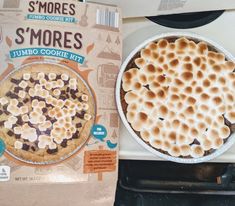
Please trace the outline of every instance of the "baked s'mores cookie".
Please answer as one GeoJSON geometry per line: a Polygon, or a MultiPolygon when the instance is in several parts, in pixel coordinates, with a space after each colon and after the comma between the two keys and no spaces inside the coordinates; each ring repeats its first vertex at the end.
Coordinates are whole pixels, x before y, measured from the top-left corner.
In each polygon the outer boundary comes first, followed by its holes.
{"type": "Polygon", "coordinates": [[[122,78],[121,93],[121,104],[127,120],[132,128],[141,139],[152,147],[161,152],[175,157],[194,158],[202,157],[212,153],[223,145],[227,140],[232,132],[232,127],[235,123],[235,66],[234,62],[228,61],[222,53],[218,52],[213,48],[204,42],[197,42],[185,37],[180,38],[161,39],[156,42],[152,42],[136,54],[128,64],[122,78]]]}
{"type": "Polygon", "coordinates": [[[0,88],[0,134],[6,145],[6,150],[21,160],[29,162],[40,163],[55,162],[66,158],[85,143],[89,136],[90,132],[95,116],[95,108],[92,95],[87,87],[84,83],[75,73],[70,70],[60,66],[52,64],[32,64],[15,71],[2,81],[0,88]]]}

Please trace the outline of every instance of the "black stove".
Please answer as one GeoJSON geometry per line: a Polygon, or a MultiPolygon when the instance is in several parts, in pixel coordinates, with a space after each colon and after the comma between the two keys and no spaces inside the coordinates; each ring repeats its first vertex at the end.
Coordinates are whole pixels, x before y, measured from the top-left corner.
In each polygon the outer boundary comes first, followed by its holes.
{"type": "Polygon", "coordinates": [[[235,206],[235,164],[223,163],[210,163],[191,165],[177,164],[177,163],[158,161],[141,161],[121,160],[119,167],[119,176],[115,206],[195,206],[201,205],[210,206],[215,206],[219,205],[224,206],[235,206]]]}
{"type": "Polygon", "coordinates": [[[220,10],[216,11],[196,12],[179,14],[165,15],[157,16],[145,17],[148,19],[160,25],[171,28],[184,29],[186,29],[198,27],[208,24],[215,20],[219,17],[224,13],[224,10],[220,10]]]}

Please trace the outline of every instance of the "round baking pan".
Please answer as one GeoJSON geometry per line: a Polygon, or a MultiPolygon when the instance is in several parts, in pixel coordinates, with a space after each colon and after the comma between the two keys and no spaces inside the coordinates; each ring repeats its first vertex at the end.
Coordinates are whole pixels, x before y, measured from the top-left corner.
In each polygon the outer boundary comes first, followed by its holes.
{"type": "MultiPolygon", "coordinates": [[[[94,125],[95,118],[96,114],[96,107],[94,97],[92,92],[90,88],[86,82],[77,72],[70,68],[64,65],[61,65],[61,64],[44,61],[45,62],[35,62],[27,64],[25,64],[17,68],[16,68],[11,72],[5,76],[3,80],[1,80],[1,83],[4,83],[5,80],[15,72],[19,70],[24,69],[25,67],[33,65],[38,64],[54,65],[59,67],[65,70],[68,70],[76,75],[78,79],[80,79],[87,89],[89,93],[92,98],[92,103],[94,106],[94,115],[92,125],[94,125]]],[[[90,136],[89,134],[86,139],[84,139],[80,145],[79,145],[72,151],[70,153],[60,157],[60,158],[56,160],[44,161],[37,162],[29,160],[19,157],[6,149],[5,152],[10,156],[17,160],[21,161],[21,162],[33,165],[43,165],[56,164],[61,162],[65,160],[73,155],[79,151],[85,144],[88,140],[90,136]]]]}
{"type": "Polygon", "coordinates": [[[175,162],[189,164],[205,162],[214,159],[229,149],[235,142],[235,132],[231,133],[227,139],[222,146],[211,153],[202,157],[196,158],[192,158],[174,157],[167,154],[163,153],[152,147],[138,136],[132,128],[128,122],[124,113],[121,102],[121,97],[120,95],[122,82],[122,78],[123,74],[126,70],[128,65],[132,60],[134,56],[140,52],[140,50],[146,46],[151,42],[156,42],[162,38],[171,39],[176,39],[181,37],[185,37],[196,42],[202,41],[208,44],[210,49],[224,54],[227,60],[235,62],[234,57],[225,49],[220,45],[208,38],[201,36],[197,34],[185,32],[176,32],[172,33],[166,33],[154,36],[148,39],[135,48],[129,55],[125,60],[122,65],[117,79],[116,88],[116,101],[119,114],[124,125],[131,135],[139,144],[152,153],[157,156],[163,159],[175,162]]]}

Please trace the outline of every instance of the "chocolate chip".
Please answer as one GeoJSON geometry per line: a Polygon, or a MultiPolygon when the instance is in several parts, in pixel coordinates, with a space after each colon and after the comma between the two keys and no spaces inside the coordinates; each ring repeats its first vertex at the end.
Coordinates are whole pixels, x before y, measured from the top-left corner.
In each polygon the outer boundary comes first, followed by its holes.
{"type": "Polygon", "coordinates": [[[196,138],[193,142],[193,144],[201,145],[200,144],[200,143],[196,138]]]}
{"type": "Polygon", "coordinates": [[[48,109],[51,105],[52,104],[47,104],[46,102],[46,106],[48,109]]]}
{"type": "Polygon", "coordinates": [[[77,123],[76,126],[76,128],[81,128],[82,126],[82,124],[81,123],[77,123]]]}
{"type": "Polygon", "coordinates": [[[70,95],[68,94],[66,94],[66,98],[69,99],[70,97],[70,95]]]}
{"type": "Polygon", "coordinates": [[[39,80],[35,80],[35,84],[39,84],[40,83],[39,80]]]}
{"type": "Polygon", "coordinates": [[[69,82],[69,80],[64,80],[64,85],[67,85],[69,82]]]}
{"type": "Polygon", "coordinates": [[[18,139],[22,138],[21,137],[21,135],[19,134],[15,134],[15,138],[18,139]]]}
{"type": "Polygon", "coordinates": [[[64,95],[66,94],[65,90],[61,90],[61,94],[64,95]]]}
{"type": "Polygon", "coordinates": [[[49,78],[48,75],[45,75],[45,80],[47,80],[48,82],[49,78]]]}
{"type": "Polygon", "coordinates": [[[11,78],[10,82],[11,81],[13,83],[18,85],[18,84],[22,81],[17,79],[11,78]]]}
{"type": "Polygon", "coordinates": [[[46,135],[50,135],[51,131],[50,129],[47,129],[45,132],[46,135]]]}
{"type": "Polygon", "coordinates": [[[3,126],[4,125],[4,121],[0,121],[0,126],[3,126]]]}
{"type": "Polygon", "coordinates": [[[48,109],[44,107],[42,110],[43,113],[45,113],[49,110],[48,109]]]}
{"type": "Polygon", "coordinates": [[[39,137],[41,135],[41,131],[38,129],[36,129],[36,132],[39,137]]]}
{"type": "Polygon", "coordinates": [[[82,109],[81,114],[85,115],[86,113],[87,112],[83,110],[82,109]]]}
{"type": "Polygon", "coordinates": [[[77,99],[77,96],[75,94],[71,94],[71,96],[73,99],[77,99]]]}
{"type": "Polygon", "coordinates": [[[40,101],[44,101],[44,99],[40,97],[36,96],[34,97],[33,98],[32,96],[31,101],[36,100],[40,101]]]}
{"type": "Polygon", "coordinates": [[[71,88],[67,87],[66,92],[69,93],[70,93],[70,89],[71,88]]]}
{"type": "Polygon", "coordinates": [[[18,116],[18,119],[16,123],[19,125],[23,125],[23,121],[21,116],[18,116]]]}
{"type": "Polygon", "coordinates": [[[62,96],[61,94],[60,99],[64,100],[68,98],[67,97],[63,95],[62,96]]]}
{"type": "Polygon", "coordinates": [[[81,111],[81,112],[76,114],[77,117],[81,119],[84,119],[84,116],[86,112],[85,111],[81,111]]]}
{"type": "Polygon", "coordinates": [[[75,118],[75,116],[72,116],[72,120],[76,119],[75,118]]]}
{"type": "Polygon", "coordinates": [[[56,122],[55,118],[54,120],[53,118],[51,121],[52,124],[56,122]]]}
{"type": "Polygon", "coordinates": [[[11,92],[12,91],[7,92],[6,95],[7,97],[16,98],[17,100],[18,96],[19,95],[15,95],[17,94],[11,92]]]}
{"type": "Polygon", "coordinates": [[[47,152],[48,154],[52,154],[58,152],[58,148],[54,149],[48,149],[47,152]]]}
{"type": "Polygon", "coordinates": [[[9,115],[11,113],[7,111],[7,105],[4,105],[3,108],[4,111],[3,112],[7,115],[9,115]]]}
{"type": "Polygon", "coordinates": [[[44,98],[38,97],[36,98],[40,101],[44,101],[44,98]]]}
{"type": "Polygon", "coordinates": [[[21,90],[24,90],[20,87],[15,87],[14,90],[15,93],[17,93],[21,90]]]}
{"type": "Polygon", "coordinates": [[[26,104],[28,101],[29,103],[29,98],[26,98],[22,101],[26,104]]]}
{"type": "Polygon", "coordinates": [[[81,102],[83,101],[81,95],[79,98],[78,96],[78,101],[81,102]]]}
{"type": "Polygon", "coordinates": [[[3,110],[7,110],[7,105],[4,105],[3,108],[3,110]]]}
{"type": "Polygon", "coordinates": [[[38,145],[39,141],[37,139],[34,143],[36,148],[37,146],[38,148],[38,145]]]}
{"type": "Polygon", "coordinates": [[[30,147],[28,144],[23,144],[23,145],[22,149],[26,151],[28,151],[30,147]]]}
{"type": "Polygon", "coordinates": [[[73,134],[72,139],[78,139],[79,137],[79,131],[77,131],[73,134]]]}
{"type": "Polygon", "coordinates": [[[18,105],[20,107],[24,105],[22,102],[19,102],[18,105]]]}
{"type": "Polygon", "coordinates": [[[34,79],[31,77],[29,81],[32,83],[34,83],[34,79]]]}
{"type": "Polygon", "coordinates": [[[57,80],[61,79],[61,75],[57,75],[55,80],[57,80]]]}
{"type": "Polygon", "coordinates": [[[76,94],[77,92],[77,88],[76,90],[72,89],[70,90],[70,94],[76,94]]]}
{"type": "Polygon", "coordinates": [[[28,85],[25,89],[26,92],[28,93],[30,89],[30,87],[28,85]]]}
{"type": "Polygon", "coordinates": [[[2,109],[1,111],[0,109],[0,115],[4,114],[3,113],[2,109]]]}
{"type": "Polygon", "coordinates": [[[17,100],[18,96],[19,95],[17,95],[13,93],[12,93],[10,97],[12,98],[16,98],[17,100]]]}
{"type": "Polygon", "coordinates": [[[64,139],[60,145],[64,148],[68,147],[67,146],[67,139],[64,139]]]}
{"type": "Polygon", "coordinates": [[[34,127],[34,125],[30,122],[28,122],[28,124],[30,127],[34,127]]]}
{"type": "Polygon", "coordinates": [[[36,148],[33,146],[31,146],[31,150],[34,151],[36,151],[36,148]]]}
{"type": "Polygon", "coordinates": [[[14,134],[10,129],[7,133],[9,136],[13,136],[14,134]]]}

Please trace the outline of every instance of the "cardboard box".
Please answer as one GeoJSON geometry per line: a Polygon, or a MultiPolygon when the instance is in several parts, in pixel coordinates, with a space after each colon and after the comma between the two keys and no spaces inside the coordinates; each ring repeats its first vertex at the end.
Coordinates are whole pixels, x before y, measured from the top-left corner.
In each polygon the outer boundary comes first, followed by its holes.
{"type": "Polygon", "coordinates": [[[223,0],[225,1],[217,0],[149,0],[145,1],[141,0],[127,0],[129,1],[123,0],[92,0],[87,2],[97,2],[106,4],[110,4],[117,5],[122,8],[123,14],[123,18],[139,17],[144,16],[151,16],[171,14],[181,13],[194,12],[205,11],[218,10],[231,9],[235,9],[235,1],[231,0],[223,0]]]}
{"type": "Polygon", "coordinates": [[[79,3],[75,0],[28,1],[9,0],[0,2],[0,58],[1,62],[0,71],[0,120],[0,206],[20,205],[24,206],[41,205],[70,206],[79,205],[87,206],[97,205],[113,205],[115,196],[118,165],[118,148],[119,120],[115,104],[114,91],[115,81],[121,62],[122,41],[121,32],[121,11],[117,7],[86,3],[79,3]]]}

